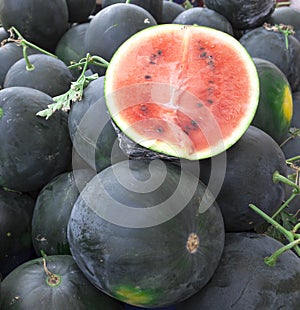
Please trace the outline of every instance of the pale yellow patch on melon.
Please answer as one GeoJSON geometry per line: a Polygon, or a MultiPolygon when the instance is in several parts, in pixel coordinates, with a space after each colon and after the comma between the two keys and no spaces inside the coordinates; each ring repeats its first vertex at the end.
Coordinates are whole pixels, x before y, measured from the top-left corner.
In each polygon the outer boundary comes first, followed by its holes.
{"type": "Polygon", "coordinates": [[[283,102],[282,106],[283,112],[285,118],[288,122],[291,121],[293,113],[293,103],[292,94],[290,89],[289,86],[285,86],[283,98],[283,102]]]}

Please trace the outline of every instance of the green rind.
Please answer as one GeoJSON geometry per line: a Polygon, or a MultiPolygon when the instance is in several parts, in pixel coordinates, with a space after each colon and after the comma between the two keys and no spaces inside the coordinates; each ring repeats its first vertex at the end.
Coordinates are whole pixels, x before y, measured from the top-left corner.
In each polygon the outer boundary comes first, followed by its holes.
{"type": "MultiPolygon", "coordinates": [[[[183,26],[184,28],[193,27],[198,28],[210,32],[214,32],[216,36],[222,37],[225,42],[235,47],[240,54],[244,55],[244,59],[248,62],[249,76],[251,76],[253,85],[252,86],[253,94],[252,99],[250,104],[252,108],[244,119],[240,126],[231,135],[230,139],[221,141],[218,145],[205,151],[200,151],[189,156],[185,154],[181,154],[169,148],[161,148],[154,145],[151,146],[140,144],[144,147],[156,152],[172,156],[194,160],[208,158],[217,155],[230,147],[237,142],[250,125],[255,115],[259,99],[259,80],[256,68],[252,58],[246,49],[235,38],[228,34],[218,30],[205,26],[173,24],[163,24],[149,27],[133,35],[118,48],[114,54],[107,69],[104,87],[104,92],[108,110],[112,118],[121,131],[124,129],[124,124],[120,123],[114,114],[113,107],[110,102],[111,86],[109,82],[113,77],[115,73],[112,68],[112,64],[117,61],[119,57],[123,58],[125,54],[126,48],[138,43],[140,38],[146,36],[148,32],[157,32],[162,29],[166,32],[176,29],[180,30],[183,26]]],[[[142,141],[143,137],[137,135],[129,130],[127,130],[126,135],[131,139],[139,144],[137,141],[142,141]]]]}
{"type": "Polygon", "coordinates": [[[283,142],[287,137],[291,124],[293,109],[292,91],[291,90],[290,85],[286,77],[278,67],[269,61],[257,58],[254,58],[260,81],[260,97],[257,111],[251,124],[263,130],[271,136],[279,144],[283,142]]]}

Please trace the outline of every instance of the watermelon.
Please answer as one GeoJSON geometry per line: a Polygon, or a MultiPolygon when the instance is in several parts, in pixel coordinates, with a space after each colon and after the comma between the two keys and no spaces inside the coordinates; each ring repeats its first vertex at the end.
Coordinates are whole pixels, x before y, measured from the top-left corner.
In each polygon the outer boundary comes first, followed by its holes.
{"type": "Polygon", "coordinates": [[[236,142],[246,130],[254,117],[257,108],[259,96],[259,82],[257,72],[252,59],[244,47],[234,38],[230,35],[221,31],[204,26],[172,24],[164,24],[150,27],[140,31],[132,36],[122,44],[114,54],[106,73],[105,88],[106,103],[113,121],[124,134],[139,145],[153,151],[175,157],[195,160],[210,157],[225,150],[236,142]]]}
{"type": "Polygon", "coordinates": [[[278,144],[282,143],[287,138],[290,127],[293,114],[293,106],[292,91],[289,83],[284,73],[273,63],[264,59],[258,58],[253,58],[258,72],[260,83],[260,97],[257,112],[251,124],[263,130],[271,136],[278,144]]]}
{"type": "Polygon", "coordinates": [[[168,161],[131,159],[132,160],[119,162],[103,170],[88,182],[74,204],[68,224],[67,234],[71,252],[77,264],[84,274],[96,287],[121,301],[131,305],[148,308],[163,307],[173,305],[197,292],[209,281],[217,266],[223,250],[224,240],[224,228],[223,219],[219,208],[206,186],[186,170],[178,167],[168,161]]]}

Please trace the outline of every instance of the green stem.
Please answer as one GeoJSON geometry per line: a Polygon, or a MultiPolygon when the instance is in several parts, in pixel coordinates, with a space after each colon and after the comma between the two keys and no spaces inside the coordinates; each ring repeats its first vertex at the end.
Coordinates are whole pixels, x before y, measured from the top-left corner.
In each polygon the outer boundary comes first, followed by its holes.
{"type": "Polygon", "coordinates": [[[298,194],[292,193],[290,197],[285,201],[273,215],[272,217],[273,219],[285,209],[288,205],[297,195],[298,194]]]}
{"type": "Polygon", "coordinates": [[[97,56],[95,56],[95,55],[91,57],[91,62],[89,63],[93,64],[107,68],[109,66],[109,62],[102,58],[103,57],[97,56]]]}
{"type": "Polygon", "coordinates": [[[265,220],[270,224],[280,231],[290,242],[294,241],[294,237],[293,233],[284,228],[283,226],[276,222],[276,221],[254,205],[250,203],[249,207],[258,214],[265,220]]]}
{"type": "MultiPolygon", "coordinates": [[[[300,227],[300,222],[296,224],[293,229],[293,233],[296,234],[296,233],[300,227]]],[[[298,235],[298,234],[297,233],[297,235],[298,235]]]]}
{"type": "Polygon", "coordinates": [[[130,1],[132,0],[126,0],[125,4],[130,4],[130,1]]]}
{"type": "Polygon", "coordinates": [[[288,43],[288,39],[289,35],[294,35],[295,33],[293,26],[289,25],[279,24],[272,25],[268,23],[264,23],[264,25],[263,25],[266,30],[268,30],[282,33],[283,34],[285,38],[285,42],[286,48],[287,50],[289,48],[288,43]]]}
{"type": "Polygon", "coordinates": [[[289,131],[290,136],[285,139],[280,145],[281,148],[288,142],[298,136],[299,138],[300,134],[300,129],[298,128],[291,128],[289,131]]]}
{"type": "Polygon", "coordinates": [[[62,281],[62,279],[61,275],[50,272],[47,266],[47,262],[45,257],[42,258],[43,262],[43,265],[44,271],[46,274],[47,275],[46,280],[47,285],[49,285],[51,287],[55,287],[60,285],[62,281]]]}
{"type": "Polygon", "coordinates": [[[70,89],[65,93],[61,95],[57,96],[53,98],[54,103],[48,105],[46,109],[38,112],[36,115],[43,117],[47,119],[57,110],[62,110],[66,112],[70,110],[71,104],[82,99],[83,95],[84,88],[88,85],[90,81],[95,80],[99,75],[95,74],[88,76],[85,74],[89,64],[93,63],[94,64],[95,62],[101,64],[105,67],[107,67],[109,63],[100,57],[98,56],[92,56],[88,53],[87,56],[79,61],[78,64],[74,64],[69,66],[74,68],[79,66],[82,67],[82,71],[80,75],[76,81],[71,83],[70,89]]]}
{"type": "Polygon", "coordinates": [[[270,217],[265,213],[254,205],[250,203],[249,207],[263,218],[282,233],[290,243],[277,251],[270,257],[265,258],[265,262],[269,265],[274,267],[276,260],[279,255],[289,249],[293,248],[299,257],[300,257],[300,249],[298,245],[300,242],[300,236],[294,232],[295,230],[295,226],[293,230],[294,231],[289,231],[270,217]]]}
{"type": "Polygon", "coordinates": [[[300,160],[300,155],[293,157],[286,160],[286,163],[289,164],[294,163],[292,162],[300,160]]]}
{"type": "Polygon", "coordinates": [[[290,180],[287,178],[281,175],[280,174],[278,171],[275,171],[273,175],[273,182],[275,183],[282,182],[294,188],[295,190],[295,194],[300,193],[300,187],[291,180],[290,180]]]}
{"type": "Polygon", "coordinates": [[[18,39],[19,41],[22,46],[26,45],[27,47],[31,47],[47,55],[51,56],[55,58],[57,58],[57,56],[39,47],[34,44],[33,44],[25,39],[23,37],[17,29],[13,26],[9,29],[13,32],[18,36],[18,39]]]}
{"type": "Polygon", "coordinates": [[[25,44],[21,44],[23,45],[23,56],[26,63],[26,68],[28,71],[32,71],[36,68],[34,66],[29,60],[27,52],[27,46],[25,44]]]}
{"type": "Polygon", "coordinates": [[[193,8],[193,6],[189,0],[186,0],[183,4],[183,5],[185,9],[189,9],[193,8]]]}
{"type": "MultiPolygon", "coordinates": [[[[271,256],[264,258],[265,263],[270,266],[275,266],[277,260],[280,255],[289,250],[293,248],[296,249],[298,248],[299,249],[298,245],[300,244],[300,239],[297,239],[282,247],[273,253],[271,256]]],[[[298,252],[297,254],[299,255],[298,252]]]]}

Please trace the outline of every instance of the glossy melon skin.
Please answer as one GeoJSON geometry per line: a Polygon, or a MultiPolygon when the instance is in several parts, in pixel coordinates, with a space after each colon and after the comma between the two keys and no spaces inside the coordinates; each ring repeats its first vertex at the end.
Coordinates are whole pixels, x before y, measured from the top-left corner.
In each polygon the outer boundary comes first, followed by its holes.
{"type": "Polygon", "coordinates": [[[254,58],[254,62],[256,66],[260,82],[260,97],[257,111],[251,124],[261,129],[267,133],[279,144],[280,144],[287,138],[291,123],[293,112],[293,103],[292,92],[288,80],[281,70],[274,64],[266,60],[258,58],[254,58]]]}
{"type": "Polygon", "coordinates": [[[9,38],[9,33],[3,28],[5,27],[0,27],[0,42],[9,38]]]}
{"type": "MultiPolygon", "coordinates": [[[[0,47],[0,88],[3,88],[3,84],[7,73],[10,68],[14,63],[23,58],[23,56],[22,47],[19,46],[14,43],[6,43],[6,44],[0,47]]],[[[27,55],[35,54],[39,53],[38,51],[32,48],[27,48],[27,55]]]]}
{"type": "Polygon", "coordinates": [[[26,63],[24,58],[19,60],[11,66],[6,75],[4,82],[4,88],[18,86],[27,87],[39,90],[53,97],[60,95],[68,91],[74,78],[71,72],[64,62],[61,60],[45,54],[29,55],[28,57],[29,61],[34,67],[33,71],[26,68],[26,63]]]}
{"type": "MultiPolygon", "coordinates": [[[[118,161],[127,159],[120,148],[116,132],[113,126],[106,107],[104,99],[104,93],[103,89],[104,85],[104,75],[91,82],[84,90],[83,99],[79,102],[77,102],[72,105],[68,118],[68,125],[70,136],[72,140],[74,148],[77,152],[89,166],[92,169],[98,172],[118,161]]],[[[73,161],[73,168],[77,169],[76,162],[73,161]]]]}
{"type": "Polygon", "coordinates": [[[68,21],[71,23],[80,23],[85,22],[89,19],[88,18],[92,13],[96,5],[96,0],[66,0],[68,8],[68,21]]]}
{"type": "Polygon", "coordinates": [[[70,252],[67,237],[67,224],[74,204],[82,189],[86,184],[94,175],[93,171],[87,170],[78,170],[76,171],[66,172],[57,176],[52,180],[42,189],[38,195],[33,213],[32,224],[32,240],[35,251],[39,257],[42,249],[48,255],[57,255],[70,254],[70,252]]]}
{"type": "Polygon", "coordinates": [[[50,51],[53,51],[59,39],[68,28],[68,10],[66,0],[54,0],[50,1],[36,0],[29,0],[25,1],[21,0],[0,0],[0,19],[3,25],[6,30],[13,26],[19,31],[24,38],[40,47],[50,51]]]}
{"type": "Polygon", "coordinates": [[[31,224],[32,216],[35,205],[35,200],[28,195],[1,189],[0,190],[0,245],[1,243],[0,252],[0,272],[4,278],[11,270],[12,270],[20,264],[33,257],[31,237],[31,224]]]}
{"type": "Polygon", "coordinates": [[[300,282],[299,276],[300,268],[300,263],[299,259],[294,252],[288,251],[280,256],[275,266],[271,267],[265,264],[263,259],[270,255],[278,249],[283,246],[280,242],[270,237],[253,233],[227,233],[225,239],[225,244],[223,256],[217,269],[210,283],[202,290],[197,294],[182,304],[177,305],[176,310],[187,310],[212,309],[216,310],[231,309],[235,310],[246,309],[252,310],[259,309],[297,309],[300,303],[300,298],[299,294],[300,282]]]}
{"type": "Polygon", "coordinates": [[[206,8],[200,7],[197,7],[186,10],[178,15],[173,21],[173,23],[177,24],[192,25],[196,25],[210,27],[227,33],[231,35],[234,34],[232,26],[228,20],[224,16],[213,10],[206,8]]]}
{"type": "Polygon", "coordinates": [[[283,152],[287,160],[288,159],[289,159],[296,156],[299,156],[300,146],[300,137],[297,135],[295,135],[289,134],[286,141],[283,142],[281,146],[283,152]]]}
{"type": "Polygon", "coordinates": [[[211,277],[217,265],[223,249],[224,233],[223,220],[219,209],[210,195],[203,199],[205,187],[189,173],[167,162],[138,160],[131,160],[118,163],[102,171],[90,181],[74,205],[68,226],[68,236],[71,252],[79,267],[91,282],[105,292],[128,304],[149,308],[161,307],[174,304],[190,296],[202,288],[211,277]],[[180,189],[176,192],[177,185],[180,189]]]}
{"type": "MultiPolygon", "coordinates": [[[[273,183],[273,174],[276,171],[285,176],[287,175],[287,167],[284,154],[273,138],[260,129],[251,125],[238,142],[226,151],[226,157],[225,178],[219,192],[214,194],[219,205],[224,219],[226,232],[237,232],[253,230],[258,225],[263,222],[262,218],[249,208],[249,204],[253,204],[271,216],[281,205],[284,198],[285,185],[282,183],[273,183]]],[[[211,160],[200,161],[200,177],[206,185],[211,175],[211,160]]],[[[214,176],[214,178],[223,177],[224,170],[214,176]]]]}
{"type": "MultiPolygon", "coordinates": [[[[85,22],[87,23],[77,24],[74,25],[66,31],[59,41],[56,46],[55,53],[58,57],[60,59],[68,66],[73,62],[78,62],[87,55],[85,49],[84,44],[78,43],[84,41],[84,39],[89,23],[85,22]]],[[[76,68],[71,70],[74,76],[79,76],[81,72],[76,68]]]]}
{"type": "MultiPolygon", "coordinates": [[[[109,61],[116,50],[124,41],[137,32],[151,26],[156,25],[156,21],[148,11],[139,6],[122,3],[116,3],[105,8],[99,11],[90,22],[90,25],[86,33],[85,41],[84,42],[86,51],[92,55],[96,55],[100,56],[106,60],[109,61]]],[[[95,66],[91,66],[93,71],[103,75],[105,70],[95,66]]]]}
{"type": "Polygon", "coordinates": [[[175,2],[167,1],[169,0],[164,0],[163,3],[162,14],[161,18],[158,22],[158,24],[165,24],[172,23],[175,18],[181,13],[185,10],[182,6],[175,2]]]}
{"type": "Polygon", "coordinates": [[[239,41],[247,50],[252,57],[261,58],[269,61],[276,65],[286,76],[293,92],[299,90],[300,86],[300,43],[294,36],[288,36],[288,49],[286,46],[285,36],[281,33],[265,29],[264,27],[259,27],[244,34],[239,41]]]}
{"type": "Polygon", "coordinates": [[[38,191],[54,177],[59,174],[68,170],[71,163],[71,153],[72,147],[67,125],[67,116],[65,112],[60,111],[56,113],[48,120],[37,116],[36,113],[46,108],[48,104],[54,103],[52,98],[43,92],[31,88],[23,87],[11,87],[0,91],[0,177],[0,185],[17,191],[26,192],[38,191]]]}
{"type": "Polygon", "coordinates": [[[261,1],[254,0],[246,1],[246,2],[238,0],[204,0],[204,3],[207,8],[214,10],[219,13],[225,16],[229,21],[234,28],[239,29],[245,29],[254,28],[262,25],[268,16],[271,15],[275,8],[276,2],[273,0],[259,0],[261,1]]]}
{"type": "MultiPolygon", "coordinates": [[[[161,19],[162,15],[163,4],[163,0],[131,0],[129,4],[134,4],[139,6],[143,8],[149,12],[154,18],[158,23],[161,19]]],[[[117,3],[124,3],[127,1],[125,0],[103,0],[102,3],[102,8],[104,8],[110,5],[117,3]]]]}
{"type": "Polygon", "coordinates": [[[47,282],[47,276],[44,270],[42,258],[31,260],[21,265],[9,274],[2,283],[2,290],[1,309],[10,309],[14,310],[21,309],[67,309],[84,310],[89,309],[94,310],[98,309],[109,310],[121,310],[122,306],[115,300],[102,293],[93,286],[89,282],[83,275],[70,255],[55,255],[46,257],[46,265],[50,273],[61,275],[61,283],[57,286],[51,287],[47,282]]]}
{"type": "Polygon", "coordinates": [[[292,95],[293,99],[293,115],[291,123],[292,128],[293,127],[299,127],[300,117],[300,91],[296,92],[295,91],[292,95]]]}
{"type": "Polygon", "coordinates": [[[293,26],[295,32],[294,34],[295,38],[297,38],[300,42],[300,11],[294,8],[286,6],[282,7],[280,7],[276,8],[269,18],[268,17],[267,22],[273,25],[276,24],[280,24],[289,25],[293,26]]]}

